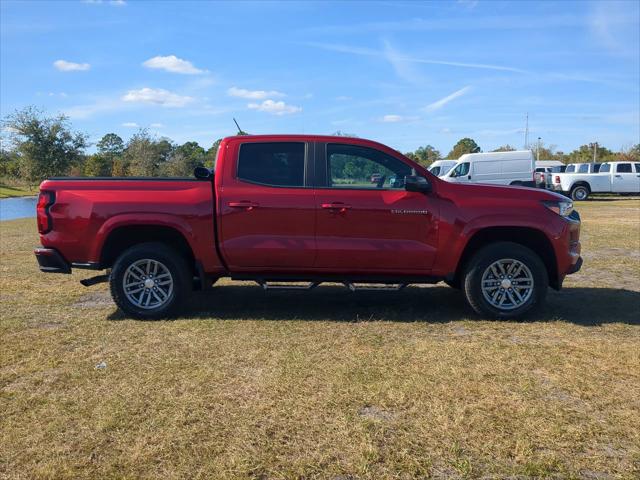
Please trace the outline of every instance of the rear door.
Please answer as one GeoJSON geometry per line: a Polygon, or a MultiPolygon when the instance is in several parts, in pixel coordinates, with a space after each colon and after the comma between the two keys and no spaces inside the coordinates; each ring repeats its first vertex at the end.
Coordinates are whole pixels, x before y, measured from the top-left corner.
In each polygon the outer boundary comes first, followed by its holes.
{"type": "Polygon", "coordinates": [[[317,187],[316,193],[317,221],[317,256],[315,267],[333,272],[362,273],[427,273],[431,268],[435,259],[437,235],[437,204],[433,197],[418,192],[407,192],[404,188],[404,176],[412,174],[412,167],[395,156],[377,149],[356,145],[332,143],[320,143],[316,157],[317,187]],[[381,178],[376,184],[370,180],[373,173],[381,174],[381,178]]]}
{"type": "Polygon", "coordinates": [[[268,268],[272,270],[285,270],[312,267],[316,255],[315,234],[316,208],[313,188],[309,184],[309,159],[313,151],[312,145],[304,142],[249,142],[231,144],[227,153],[223,182],[217,199],[220,222],[220,244],[223,255],[231,268],[245,270],[268,268]]]}
{"type": "Polygon", "coordinates": [[[612,180],[612,191],[620,193],[635,193],[640,192],[640,179],[635,171],[634,165],[631,163],[618,163],[615,167],[615,171],[612,180]]]}

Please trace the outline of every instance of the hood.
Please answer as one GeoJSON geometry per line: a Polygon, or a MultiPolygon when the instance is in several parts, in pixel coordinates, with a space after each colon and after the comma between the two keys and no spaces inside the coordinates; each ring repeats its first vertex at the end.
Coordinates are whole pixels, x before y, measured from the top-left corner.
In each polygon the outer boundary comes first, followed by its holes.
{"type": "Polygon", "coordinates": [[[518,186],[508,186],[487,184],[459,183],[452,183],[444,181],[440,181],[438,185],[438,193],[445,196],[449,193],[466,197],[480,197],[489,198],[516,199],[520,200],[527,199],[541,201],[565,201],[569,198],[563,195],[543,189],[518,186]]]}

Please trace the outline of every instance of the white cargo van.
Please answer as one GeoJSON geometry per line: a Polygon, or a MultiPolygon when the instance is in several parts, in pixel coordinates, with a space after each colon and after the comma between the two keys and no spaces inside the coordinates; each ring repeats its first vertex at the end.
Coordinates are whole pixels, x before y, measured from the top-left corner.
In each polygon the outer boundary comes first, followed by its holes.
{"type": "Polygon", "coordinates": [[[440,177],[446,175],[450,170],[457,162],[456,160],[437,160],[430,165],[428,169],[433,175],[440,177]]]}
{"type": "Polygon", "coordinates": [[[480,183],[506,185],[535,186],[534,175],[535,163],[533,153],[529,150],[517,151],[462,154],[456,164],[443,179],[450,182],[463,183],[480,183]]]}

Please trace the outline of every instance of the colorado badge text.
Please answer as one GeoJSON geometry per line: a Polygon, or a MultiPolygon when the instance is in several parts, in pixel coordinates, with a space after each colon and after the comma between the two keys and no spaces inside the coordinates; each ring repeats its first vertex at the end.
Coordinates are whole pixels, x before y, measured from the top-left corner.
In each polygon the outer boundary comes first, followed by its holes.
{"type": "Polygon", "coordinates": [[[412,214],[423,215],[427,215],[429,214],[428,210],[417,210],[397,209],[392,209],[391,212],[393,214],[412,214]]]}

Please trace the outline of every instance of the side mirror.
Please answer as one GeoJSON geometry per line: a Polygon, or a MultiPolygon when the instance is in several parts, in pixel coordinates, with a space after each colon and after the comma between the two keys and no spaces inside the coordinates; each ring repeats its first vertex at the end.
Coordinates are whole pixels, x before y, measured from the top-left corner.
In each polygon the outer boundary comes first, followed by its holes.
{"type": "Polygon", "coordinates": [[[209,179],[211,176],[212,171],[203,166],[197,166],[194,170],[194,177],[198,179],[209,179]]]}
{"type": "Polygon", "coordinates": [[[413,192],[426,193],[431,192],[432,188],[430,183],[426,178],[419,176],[410,175],[405,177],[405,190],[413,192]]]}

